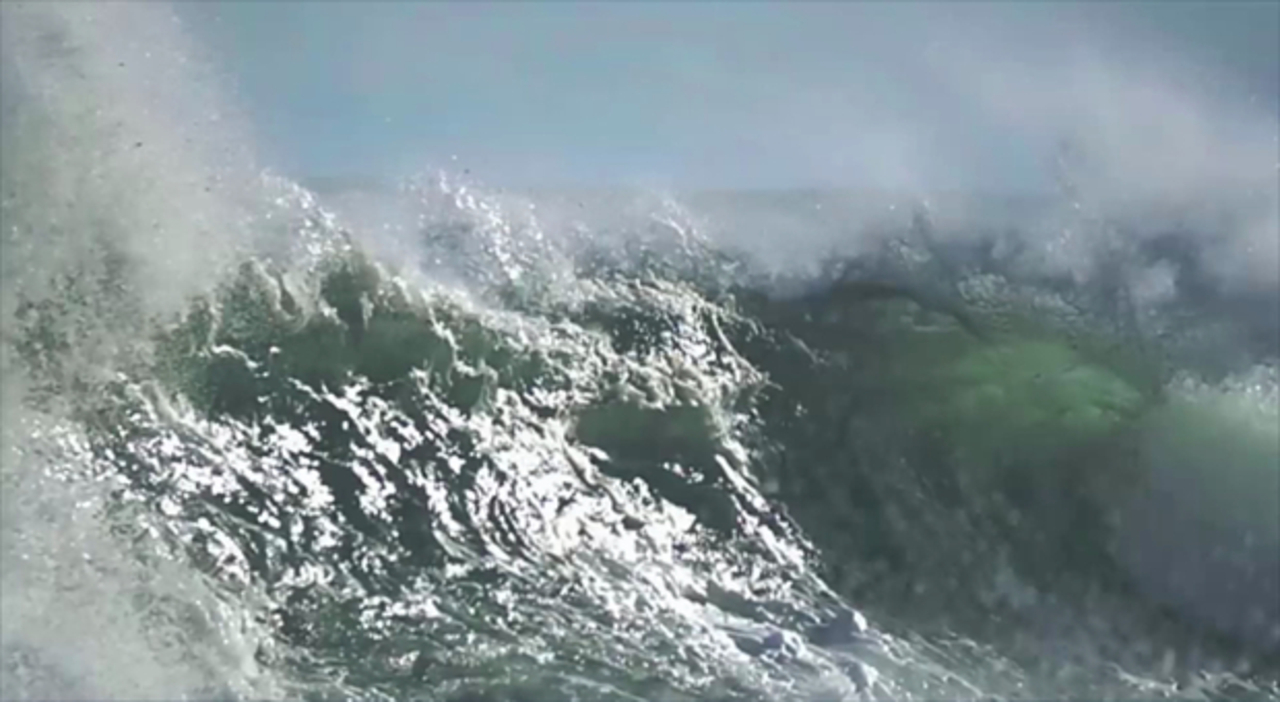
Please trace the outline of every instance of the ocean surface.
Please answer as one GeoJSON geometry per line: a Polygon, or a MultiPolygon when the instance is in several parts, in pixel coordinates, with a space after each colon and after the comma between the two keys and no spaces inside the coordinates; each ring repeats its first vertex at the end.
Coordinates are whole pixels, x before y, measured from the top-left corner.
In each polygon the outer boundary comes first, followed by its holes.
{"type": "Polygon", "coordinates": [[[231,119],[169,97],[167,72],[133,83],[113,69],[168,51],[165,24],[105,11],[95,18],[38,4],[4,6],[1,309],[0,699],[428,700],[442,702],[834,702],[846,700],[1280,699],[1280,305],[1274,283],[1231,287],[1206,260],[1250,212],[1275,213],[1275,192],[1166,210],[1101,211],[1069,190],[1038,196],[915,196],[847,191],[504,191],[447,171],[401,182],[294,181],[253,168],[231,119]],[[124,26],[151,39],[134,45],[94,43],[124,26]]]}

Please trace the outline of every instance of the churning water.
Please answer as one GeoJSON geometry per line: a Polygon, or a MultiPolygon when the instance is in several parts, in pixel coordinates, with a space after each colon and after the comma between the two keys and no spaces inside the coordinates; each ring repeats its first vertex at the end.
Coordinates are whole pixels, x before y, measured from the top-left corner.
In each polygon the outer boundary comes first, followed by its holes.
{"type": "Polygon", "coordinates": [[[3,432],[0,575],[0,698],[15,699],[713,700],[1275,698],[1280,687],[1280,466],[1275,289],[1223,292],[1192,246],[1217,235],[1078,216],[1069,225],[1095,232],[1086,276],[1062,274],[1033,222],[1056,203],[987,202],[981,216],[946,221],[944,209],[835,193],[514,195],[438,177],[362,191],[258,176],[245,133],[214,96],[178,26],[151,4],[4,4],[3,9],[3,432]],[[741,242],[805,230],[860,242],[809,268],[766,260],[741,242]]]}

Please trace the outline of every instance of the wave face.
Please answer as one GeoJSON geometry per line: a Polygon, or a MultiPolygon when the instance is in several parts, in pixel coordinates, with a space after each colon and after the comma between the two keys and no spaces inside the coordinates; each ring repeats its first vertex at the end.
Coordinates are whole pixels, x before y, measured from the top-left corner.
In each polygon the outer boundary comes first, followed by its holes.
{"type": "MultiPolygon", "coordinates": [[[[145,12],[4,6],[6,25],[30,42],[5,58],[3,422],[0,677],[4,699],[742,700],[1139,698],[1270,699],[1280,691],[1280,484],[1274,291],[1226,294],[1211,287],[1182,236],[1152,236],[1098,252],[1094,275],[1064,279],[1025,262],[1036,232],[949,222],[897,206],[850,250],[810,270],[779,272],[731,243],[737,216],[842,231],[841,193],[570,196],[498,194],[441,179],[357,193],[253,177],[183,146],[188,112],[134,111],[73,87],[114,85],[91,69],[123,49],[100,43],[104,22],[172,32],[145,12]],[[822,200],[824,222],[804,220],[822,200]]],[[[199,127],[238,142],[227,126],[199,127]]]]}

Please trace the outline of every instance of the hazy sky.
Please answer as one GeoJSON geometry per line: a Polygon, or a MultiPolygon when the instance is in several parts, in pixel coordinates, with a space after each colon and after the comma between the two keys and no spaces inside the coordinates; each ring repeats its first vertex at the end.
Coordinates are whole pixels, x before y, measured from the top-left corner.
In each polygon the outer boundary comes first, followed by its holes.
{"type": "Polygon", "coordinates": [[[644,183],[704,186],[879,185],[893,187],[1039,188],[1046,184],[1046,160],[1057,140],[1068,138],[1090,143],[1116,177],[1145,177],[1178,169],[1233,171],[1261,148],[1263,170],[1277,160],[1274,132],[1280,86],[1280,3],[933,3],[654,3],[507,2],[498,4],[285,2],[180,3],[199,37],[206,40],[232,79],[258,130],[261,150],[273,164],[295,175],[396,175],[453,163],[494,184],[644,183]]]}

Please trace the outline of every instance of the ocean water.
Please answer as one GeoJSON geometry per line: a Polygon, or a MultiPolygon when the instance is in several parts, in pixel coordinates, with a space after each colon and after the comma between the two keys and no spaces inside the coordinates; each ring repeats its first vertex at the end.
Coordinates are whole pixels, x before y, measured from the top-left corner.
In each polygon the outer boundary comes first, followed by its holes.
{"type": "Polygon", "coordinates": [[[1280,326],[1275,286],[1225,287],[1201,254],[1237,226],[1231,217],[1146,212],[1104,217],[1068,197],[921,199],[834,191],[680,193],[500,191],[447,172],[396,183],[295,182],[260,170],[248,131],[218,97],[172,18],[141,4],[96,5],[3,5],[2,462],[0,466],[0,698],[34,699],[763,701],[1069,699],[1274,699],[1280,696],[1280,326]]]}

